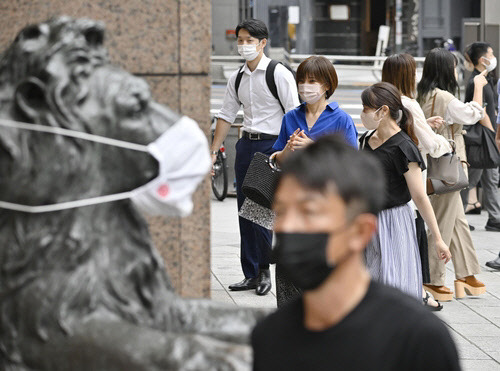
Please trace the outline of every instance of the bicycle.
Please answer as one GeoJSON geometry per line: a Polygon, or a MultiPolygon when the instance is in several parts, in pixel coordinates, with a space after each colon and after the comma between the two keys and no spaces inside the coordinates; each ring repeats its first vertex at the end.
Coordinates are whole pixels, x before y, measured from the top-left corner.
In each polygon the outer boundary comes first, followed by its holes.
{"type": "MultiPolygon", "coordinates": [[[[218,151],[215,162],[213,166],[213,174],[211,178],[211,184],[214,195],[219,201],[223,201],[227,197],[228,189],[228,173],[227,156],[226,156],[224,144],[222,144],[218,151]]],[[[213,141],[217,119],[215,116],[212,120],[211,131],[212,142],[213,141]]]]}
{"type": "Polygon", "coordinates": [[[223,144],[219,149],[217,155],[216,160],[213,166],[214,173],[211,180],[212,190],[216,198],[220,201],[222,201],[226,198],[228,190],[228,179],[227,160],[225,152],[225,148],[223,144]]]}

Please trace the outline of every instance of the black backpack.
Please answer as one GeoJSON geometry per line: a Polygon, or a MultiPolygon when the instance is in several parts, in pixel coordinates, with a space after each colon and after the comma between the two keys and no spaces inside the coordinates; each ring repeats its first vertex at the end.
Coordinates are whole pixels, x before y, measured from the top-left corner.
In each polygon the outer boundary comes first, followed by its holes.
{"type": "MultiPolygon", "coordinates": [[[[295,80],[296,78],[296,74],[294,70],[288,65],[284,63],[280,62],[276,60],[271,60],[266,70],[266,77],[265,75],[267,85],[272,94],[278,101],[284,113],[285,113],[285,109],[280,100],[279,97],[276,84],[274,78],[274,72],[278,64],[281,64],[287,68],[292,74],[295,80]]],[[[244,72],[243,73],[244,64],[239,70],[235,82],[235,88],[236,94],[238,97],[238,92],[242,77],[244,72]]],[[[299,101],[302,102],[302,101],[299,96],[299,101]]]]}

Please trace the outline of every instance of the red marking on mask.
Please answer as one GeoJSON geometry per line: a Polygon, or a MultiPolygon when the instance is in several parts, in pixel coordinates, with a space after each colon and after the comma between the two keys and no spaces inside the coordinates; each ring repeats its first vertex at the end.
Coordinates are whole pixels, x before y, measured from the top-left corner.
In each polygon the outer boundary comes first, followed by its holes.
{"type": "Polygon", "coordinates": [[[168,185],[164,184],[163,184],[158,187],[157,192],[160,197],[164,198],[168,195],[169,191],[169,189],[168,185]]]}

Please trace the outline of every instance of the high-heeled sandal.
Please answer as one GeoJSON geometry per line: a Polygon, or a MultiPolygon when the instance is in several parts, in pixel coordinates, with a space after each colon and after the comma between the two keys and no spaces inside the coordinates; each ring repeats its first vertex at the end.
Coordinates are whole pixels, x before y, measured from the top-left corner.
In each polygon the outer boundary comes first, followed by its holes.
{"type": "Polygon", "coordinates": [[[464,213],[466,214],[471,215],[477,215],[481,214],[482,206],[480,202],[478,201],[477,201],[473,203],[468,203],[467,206],[475,206],[464,213]]]}
{"type": "Polygon", "coordinates": [[[449,287],[443,286],[437,286],[428,284],[424,284],[425,290],[430,292],[436,301],[437,300],[444,302],[447,301],[451,301],[453,298],[453,291],[448,288],[449,287]]]}
{"type": "Polygon", "coordinates": [[[430,293],[426,291],[425,290],[426,295],[425,298],[422,298],[423,302],[425,307],[432,311],[440,311],[443,309],[443,305],[437,300],[434,301],[436,301],[438,305],[436,306],[431,305],[427,302],[430,298],[430,293]]]}
{"type": "Polygon", "coordinates": [[[470,296],[478,296],[485,293],[486,289],[484,283],[478,280],[473,276],[468,276],[463,279],[459,279],[454,281],[455,289],[455,297],[458,299],[462,298],[466,296],[466,294],[470,296]]]}

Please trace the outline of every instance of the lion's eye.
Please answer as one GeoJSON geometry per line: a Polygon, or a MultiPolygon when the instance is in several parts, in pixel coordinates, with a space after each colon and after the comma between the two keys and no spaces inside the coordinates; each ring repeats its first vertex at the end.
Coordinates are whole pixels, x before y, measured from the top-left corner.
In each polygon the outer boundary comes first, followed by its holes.
{"type": "Polygon", "coordinates": [[[100,46],[103,44],[104,36],[104,31],[98,27],[92,27],[87,30],[84,33],[87,43],[91,46],[96,47],[100,46]]]}

